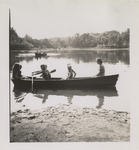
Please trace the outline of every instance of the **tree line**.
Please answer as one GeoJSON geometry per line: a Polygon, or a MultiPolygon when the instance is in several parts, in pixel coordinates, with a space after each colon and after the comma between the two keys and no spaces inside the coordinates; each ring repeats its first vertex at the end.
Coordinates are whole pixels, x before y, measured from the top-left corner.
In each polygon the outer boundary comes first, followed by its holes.
{"type": "Polygon", "coordinates": [[[77,33],[73,36],[69,37],[58,37],[52,38],[46,39],[48,38],[37,40],[39,39],[33,39],[31,36],[27,35],[26,34],[24,38],[19,37],[14,28],[11,28],[10,33],[10,44],[11,50],[21,50],[38,49],[42,49],[51,48],[55,49],[74,48],[113,48],[129,48],[130,32],[130,31],[128,28],[125,32],[119,33],[119,32],[114,30],[110,31],[107,31],[103,33],[87,33],[81,34],[81,35],[77,33]]]}

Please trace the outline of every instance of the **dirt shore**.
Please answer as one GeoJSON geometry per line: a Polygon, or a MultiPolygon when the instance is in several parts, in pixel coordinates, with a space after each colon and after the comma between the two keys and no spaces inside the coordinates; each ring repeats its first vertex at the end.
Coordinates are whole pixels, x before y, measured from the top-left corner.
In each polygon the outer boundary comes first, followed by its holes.
{"type": "Polygon", "coordinates": [[[130,112],[121,112],[110,110],[99,109],[85,108],[76,107],[65,105],[60,105],[40,110],[33,111],[24,108],[15,112],[11,113],[10,136],[10,141],[13,142],[130,142],[130,112]]]}

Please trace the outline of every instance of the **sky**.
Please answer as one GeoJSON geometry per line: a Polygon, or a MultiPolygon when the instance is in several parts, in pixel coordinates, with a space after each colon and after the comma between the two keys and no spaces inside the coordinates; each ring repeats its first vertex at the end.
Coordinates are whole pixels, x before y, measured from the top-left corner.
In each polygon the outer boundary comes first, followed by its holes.
{"type": "Polygon", "coordinates": [[[130,17],[135,6],[131,0],[19,0],[13,0],[9,2],[9,7],[11,11],[11,25],[16,31],[19,37],[24,37],[26,34],[30,36],[34,39],[39,39],[55,37],[60,37],[73,36],[77,33],[81,34],[86,33],[101,33],[107,31],[116,30],[120,32],[123,32],[130,28],[132,18],[130,17]]]}

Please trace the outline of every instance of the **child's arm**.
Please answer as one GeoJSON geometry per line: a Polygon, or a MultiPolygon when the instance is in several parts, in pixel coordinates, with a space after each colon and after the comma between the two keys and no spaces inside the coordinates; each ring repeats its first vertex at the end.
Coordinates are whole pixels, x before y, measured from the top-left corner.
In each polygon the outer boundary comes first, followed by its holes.
{"type": "Polygon", "coordinates": [[[76,74],[76,72],[72,69],[73,74],[74,72],[74,77],[72,78],[75,78],[76,74]]]}

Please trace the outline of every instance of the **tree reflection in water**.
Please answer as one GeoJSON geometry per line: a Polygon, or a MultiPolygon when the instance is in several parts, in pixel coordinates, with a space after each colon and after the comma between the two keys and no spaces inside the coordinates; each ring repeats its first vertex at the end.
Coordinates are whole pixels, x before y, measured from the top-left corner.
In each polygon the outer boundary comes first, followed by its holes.
{"type": "Polygon", "coordinates": [[[37,57],[36,58],[34,53],[30,53],[32,54],[30,56],[29,53],[26,53],[26,50],[24,54],[29,54],[23,57],[20,53],[16,53],[12,52],[10,56],[11,58],[10,66],[10,70],[11,70],[14,63],[17,62],[17,63],[21,62],[25,60],[28,62],[32,62],[35,58],[37,62],[39,58],[40,59],[44,59],[47,60],[49,57],[57,59],[61,59],[62,58],[66,59],[70,59],[72,58],[78,65],[80,62],[81,61],[86,63],[89,62],[95,62],[97,57],[100,57],[103,61],[105,63],[115,64],[119,62],[119,61],[127,65],[129,65],[129,51],[127,50],[111,50],[107,49],[109,50],[94,50],[90,51],[86,50],[74,51],[64,51],[57,53],[60,55],[47,56],[37,57]]]}

